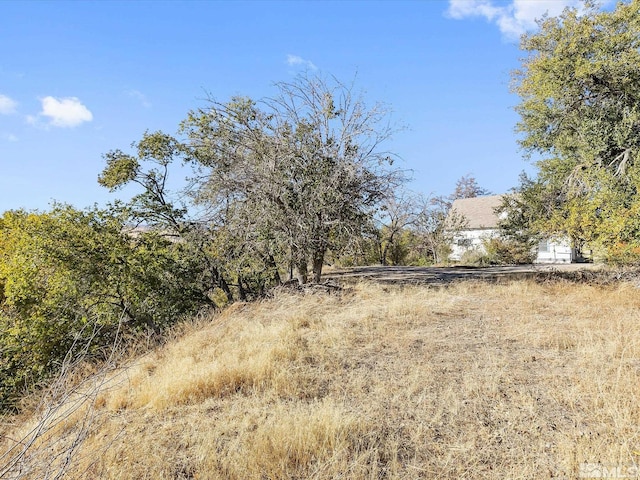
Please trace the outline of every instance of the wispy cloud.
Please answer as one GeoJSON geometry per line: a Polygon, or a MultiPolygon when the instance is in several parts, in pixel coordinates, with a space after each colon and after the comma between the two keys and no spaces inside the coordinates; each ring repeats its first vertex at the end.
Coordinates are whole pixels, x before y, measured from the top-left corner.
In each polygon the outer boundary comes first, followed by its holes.
{"type": "Polygon", "coordinates": [[[290,66],[302,66],[309,69],[313,70],[317,70],[316,65],[312,62],[301,57],[296,55],[288,54],[286,62],[290,66]]]}
{"type": "MultiPolygon", "coordinates": [[[[70,128],[75,127],[85,122],[89,122],[93,120],[93,115],[89,109],[76,97],[56,98],[48,96],[41,99],[42,106],[42,110],[38,115],[49,119],[49,125],[57,127],[70,128]]],[[[26,120],[31,123],[35,123],[38,119],[30,115],[26,120]]]]}
{"type": "Polygon", "coordinates": [[[129,97],[137,100],[141,103],[143,107],[148,108],[152,107],[152,104],[144,94],[137,90],[133,89],[131,90],[127,90],[126,93],[129,97]]]}
{"type": "Polygon", "coordinates": [[[537,26],[536,21],[545,15],[554,16],[561,14],[564,9],[568,7],[582,8],[584,3],[580,0],[512,0],[507,4],[493,0],[449,0],[449,6],[446,14],[453,19],[462,19],[474,17],[484,17],[487,21],[495,23],[505,37],[511,40],[518,39],[524,32],[535,30],[537,26]]]}
{"type": "Polygon", "coordinates": [[[16,142],[18,141],[18,137],[15,135],[11,133],[2,132],[1,134],[0,132],[0,139],[10,142],[16,142]]]}
{"type": "Polygon", "coordinates": [[[5,95],[0,94],[0,114],[7,115],[14,113],[16,110],[17,102],[5,95]]]}

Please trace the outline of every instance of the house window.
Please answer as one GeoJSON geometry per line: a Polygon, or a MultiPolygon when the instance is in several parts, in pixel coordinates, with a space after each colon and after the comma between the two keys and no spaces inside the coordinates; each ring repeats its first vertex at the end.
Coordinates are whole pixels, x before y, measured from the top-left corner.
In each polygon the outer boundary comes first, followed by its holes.
{"type": "Polygon", "coordinates": [[[539,243],[538,247],[538,251],[541,252],[549,252],[550,250],[549,241],[547,240],[541,240],[539,243]]]}
{"type": "Polygon", "coordinates": [[[456,242],[458,246],[465,247],[470,247],[472,244],[472,239],[468,238],[458,238],[456,242]]]}

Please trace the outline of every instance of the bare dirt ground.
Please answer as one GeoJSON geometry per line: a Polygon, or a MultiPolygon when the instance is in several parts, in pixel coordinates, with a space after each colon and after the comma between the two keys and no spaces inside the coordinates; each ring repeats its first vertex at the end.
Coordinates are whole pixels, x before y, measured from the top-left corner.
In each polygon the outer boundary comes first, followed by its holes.
{"type": "Polygon", "coordinates": [[[603,266],[586,263],[578,263],[574,264],[541,264],[479,267],[463,266],[441,267],[389,266],[368,266],[330,269],[324,276],[325,280],[349,283],[361,280],[367,280],[382,283],[407,284],[444,284],[456,281],[472,280],[493,281],[511,280],[533,278],[544,276],[573,276],[582,272],[590,272],[602,270],[603,266]]]}

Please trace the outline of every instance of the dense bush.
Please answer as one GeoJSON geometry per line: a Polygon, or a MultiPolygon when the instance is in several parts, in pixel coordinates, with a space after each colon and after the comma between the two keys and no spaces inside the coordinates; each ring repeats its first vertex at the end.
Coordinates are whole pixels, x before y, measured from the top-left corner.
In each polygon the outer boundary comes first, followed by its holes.
{"type": "Polygon", "coordinates": [[[159,332],[184,315],[189,314],[210,303],[200,264],[184,243],[174,242],[155,232],[131,234],[123,211],[79,211],[67,206],[56,206],[50,213],[39,213],[19,211],[6,212],[0,219],[0,387],[0,408],[10,407],[25,388],[36,385],[56,370],[66,356],[74,351],[99,357],[118,335],[134,336],[142,332],[159,332]]]}
{"type": "Polygon", "coordinates": [[[602,249],[602,254],[606,262],[615,265],[637,266],[640,265],[640,245],[636,242],[625,242],[619,241],[611,245],[610,245],[608,249],[602,249]]]}
{"type": "Polygon", "coordinates": [[[493,237],[484,241],[483,244],[489,264],[531,264],[535,258],[535,252],[528,243],[497,237],[493,237]]]}
{"type": "Polygon", "coordinates": [[[482,248],[471,249],[463,253],[460,260],[460,263],[480,266],[499,265],[528,264],[532,263],[535,257],[535,252],[528,243],[519,242],[512,239],[497,237],[491,237],[482,241],[482,248]]]}
{"type": "Polygon", "coordinates": [[[479,249],[469,249],[462,253],[459,263],[465,265],[486,266],[491,265],[492,260],[483,250],[479,249]]]}

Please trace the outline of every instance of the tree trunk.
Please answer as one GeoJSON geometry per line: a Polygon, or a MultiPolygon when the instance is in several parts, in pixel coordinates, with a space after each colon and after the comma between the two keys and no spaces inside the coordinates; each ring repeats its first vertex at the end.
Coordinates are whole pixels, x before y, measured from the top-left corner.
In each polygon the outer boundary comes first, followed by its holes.
{"type": "Polygon", "coordinates": [[[380,236],[380,235],[379,231],[376,235],[376,248],[377,252],[378,260],[381,265],[384,265],[385,263],[384,257],[385,255],[383,248],[383,240],[380,236]]]}
{"type": "Polygon", "coordinates": [[[384,266],[387,266],[387,258],[389,243],[387,242],[384,247],[385,248],[381,248],[380,260],[380,264],[384,266]]]}
{"type": "Polygon", "coordinates": [[[298,281],[300,285],[306,284],[308,279],[308,268],[306,259],[302,259],[297,262],[294,268],[294,276],[298,281]]]}
{"type": "Polygon", "coordinates": [[[308,279],[308,271],[307,258],[305,253],[300,249],[296,246],[292,246],[291,251],[291,262],[292,270],[290,275],[297,279],[300,285],[306,284],[308,279]]]}
{"type": "Polygon", "coordinates": [[[232,303],[234,301],[234,297],[228,284],[225,279],[217,270],[218,269],[214,269],[215,274],[219,275],[218,276],[218,280],[217,282],[219,287],[224,293],[226,297],[228,302],[232,303]]]}
{"type": "Polygon", "coordinates": [[[244,287],[243,282],[242,276],[238,273],[238,287],[239,297],[240,301],[246,301],[247,299],[247,293],[244,287]]]}
{"type": "Polygon", "coordinates": [[[321,279],[322,270],[324,263],[324,259],[326,251],[326,248],[322,248],[314,251],[313,262],[313,279],[314,283],[320,283],[321,279]]]}
{"type": "Polygon", "coordinates": [[[282,280],[279,273],[277,264],[273,256],[273,255],[270,254],[267,258],[267,266],[272,269],[273,274],[272,278],[276,285],[280,285],[282,284],[282,280]]]}

